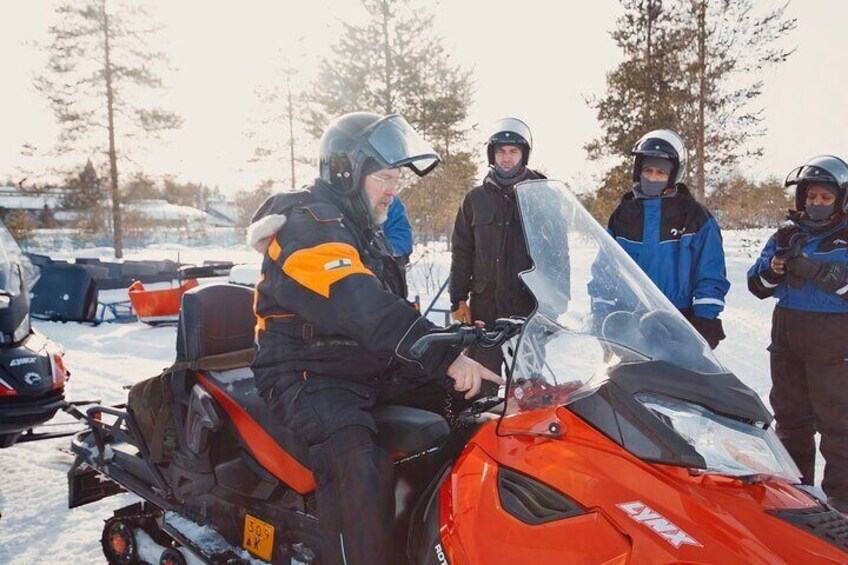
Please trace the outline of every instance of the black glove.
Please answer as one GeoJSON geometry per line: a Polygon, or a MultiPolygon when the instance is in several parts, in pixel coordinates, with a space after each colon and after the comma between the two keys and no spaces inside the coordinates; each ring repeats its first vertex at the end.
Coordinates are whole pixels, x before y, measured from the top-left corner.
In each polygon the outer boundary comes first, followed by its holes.
{"type": "Polygon", "coordinates": [[[825,292],[834,293],[848,285],[848,265],[837,262],[830,262],[826,263],[810,259],[804,255],[787,261],[787,272],[803,281],[810,280],[819,288],[825,292]]]}
{"type": "Polygon", "coordinates": [[[776,239],[776,249],[773,257],[783,261],[803,255],[803,247],[808,242],[808,237],[796,227],[793,226],[789,228],[782,228],[777,232],[776,239]]]}
{"type": "Polygon", "coordinates": [[[723,340],[726,336],[723,330],[722,321],[718,318],[710,319],[698,317],[692,317],[690,321],[694,328],[704,337],[711,349],[715,349],[721,340],[723,340]]]}
{"type": "Polygon", "coordinates": [[[768,266],[765,270],[760,273],[760,276],[768,282],[775,285],[780,283],[784,278],[786,274],[779,274],[772,269],[770,261],[768,266]]]}

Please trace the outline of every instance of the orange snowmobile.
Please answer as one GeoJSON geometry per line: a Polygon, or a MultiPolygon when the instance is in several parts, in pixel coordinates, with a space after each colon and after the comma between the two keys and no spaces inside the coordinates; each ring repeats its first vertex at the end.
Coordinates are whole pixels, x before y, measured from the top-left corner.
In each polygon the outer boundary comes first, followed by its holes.
{"type": "MultiPolygon", "coordinates": [[[[771,416],[756,394],[722,366],[695,331],[560,182],[534,180],[516,187],[521,217],[534,268],[521,276],[538,301],[536,311],[525,320],[499,320],[495,328],[455,327],[423,337],[415,346],[419,355],[438,342],[504,348],[509,360],[508,385],[501,397],[481,399],[468,410],[448,418],[409,407],[383,407],[375,410],[380,445],[395,456],[397,562],[423,564],[560,563],[848,563],[848,520],[799,483],[800,473],[773,432],[771,416]]],[[[171,409],[159,435],[149,433],[152,418],[130,400],[128,411],[96,406],[87,413],[88,429],[74,437],[75,464],[69,473],[72,508],[126,489],[139,495],[144,501],[117,511],[104,527],[102,542],[109,563],[184,563],[189,553],[207,563],[272,562],[322,562],[313,482],[306,451],[274,419],[258,396],[248,367],[252,328],[250,292],[238,286],[213,285],[186,292],[178,338],[178,363],[158,382],[171,409]],[[161,555],[151,555],[147,537],[156,542],[161,555]]]]}

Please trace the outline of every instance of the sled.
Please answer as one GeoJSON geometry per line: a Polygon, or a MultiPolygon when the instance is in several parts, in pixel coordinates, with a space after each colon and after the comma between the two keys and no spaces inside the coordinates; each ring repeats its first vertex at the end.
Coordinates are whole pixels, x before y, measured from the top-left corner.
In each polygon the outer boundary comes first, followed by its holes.
{"type": "Polygon", "coordinates": [[[199,285],[197,279],[187,279],[178,287],[156,288],[153,284],[147,287],[140,281],[134,282],[128,289],[129,297],[136,315],[140,321],[152,325],[177,322],[180,310],[180,303],[183,293],[199,285]]]}

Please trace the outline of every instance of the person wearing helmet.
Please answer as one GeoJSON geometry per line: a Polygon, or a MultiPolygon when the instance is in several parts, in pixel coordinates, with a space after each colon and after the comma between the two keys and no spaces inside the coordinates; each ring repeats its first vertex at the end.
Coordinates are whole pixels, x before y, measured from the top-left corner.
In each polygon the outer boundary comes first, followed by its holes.
{"type": "Polygon", "coordinates": [[[790,211],[787,225],[780,228],[767,242],[760,256],[748,273],[748,288],[758,298],[777,297],[769,349],[772,385],[770,400],[777,424],[776,431],[802,472],[803,483],[812,485],[815,477],[816,448],[814,438],[816,432],[821,434],[820,448],[826,463],[822,485],[830,503],[841,512],[848,512],[848,365],[848,341],[845,336],[848,325],[848,188],[848,164],[837,156],[817,156],[789,173],[784,186],[795,188],[795,209],[790,211]]]}
{"type": "MultiPolygon", "coordinates": [[[[730,286],[726,273],[725,259],[719,226],[705,206],[696,201],[683,181],[687,166],[687,150],[680,136],[669,130],[655,130],[644,135],[633,147],[632,187],[630,192],[624,195],[609,218],[607,230],[665,295],[714,349],[725,336],[719,316],[725,306],[725,298],[730,286]]],[[[615,308],[604,296],[593,296],[598,308],[615,308]]]]}
{"type": "Polygon", "coordinates": [[[500,383],[500,378],[451,347],[432,347],[418,364],[410,353],[411,344],[435,327],[406,300],[405,282],[380,227],[397,192],[403,166],[423,177],[439,164],[439,155],[399,116],[359,112],[344,115],[329,124],[320,141],[319,158],[320,177],[305,191],[272,195],[255,214],[249,235],[250,243],[264,251],[261,276],[255,290],[256,348],[252,368],[259,392],[298,444],[308,446],[308,462],[316,482],[317,511],[323,537],[322,563],[388,563],[394,561],[392,533],[394,514],[392,458],[375,441],[377,427],[371,411],[377,403],[406,404],[435,411],[443,409],[448,377],[470,398],[479,391],[482,379],[500,383]]]}
{"type": "MultiPolygon", "coordinates": [[[[482,321],[491,328],[497,318],[515,315],[528,316],[535,307],[535,299],[517,276],[521,272],[530,269],[532,265],[520,223],[514,186],[522,181],[546,178],[528,167],[532,146],[532,136],[527,124],[516,118],[505,118],[496,122],[486,142],[488,171],[481,184],[467,193],[456,216],[452,240],[452,257],[449,290],[453,320],[468,324],[475,321],[482,321]]],[[[493,372],[500,373],[503,357],[500,349],[486,350],[472,348],[470,354],[493,372]]],[[[567,261],[567,244],[563,242],[564,256],[567,261]]]]}

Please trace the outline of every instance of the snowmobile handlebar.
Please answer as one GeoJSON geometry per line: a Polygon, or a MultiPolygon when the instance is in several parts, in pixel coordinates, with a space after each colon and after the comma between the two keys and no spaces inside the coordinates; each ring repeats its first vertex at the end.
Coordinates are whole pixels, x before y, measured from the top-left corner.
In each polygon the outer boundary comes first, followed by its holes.
{"type": "Polygon", "coordinates": [[[523,326],[525,320],[521,318],[501,318],[496,321],[493,331],[487,331],[484,325],[479,322],[473,325],[466,325],[454,324],[444,329],[421,337],[410,347],[410,353],[413,358],[420,359],[433,344],[439,344],[464,348],[475,344],[487,349],[501,346],[505,341],[518,334],[523,326]]]}

